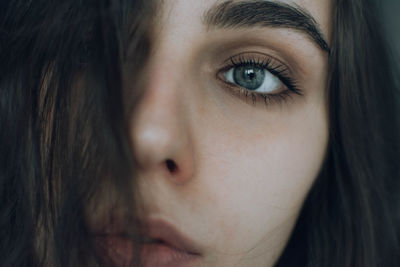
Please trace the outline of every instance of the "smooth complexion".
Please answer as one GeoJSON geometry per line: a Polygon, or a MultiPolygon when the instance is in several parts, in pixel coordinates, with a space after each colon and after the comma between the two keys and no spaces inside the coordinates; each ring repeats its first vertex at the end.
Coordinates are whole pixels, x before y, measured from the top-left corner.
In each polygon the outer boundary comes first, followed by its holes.
{"type": "MultiPolygon", "coordinates": [[[[138,164],[139,191],[144,210],[143,218],[164,221],[174,226],[192,241],[201,253],[201,260],[192,266],[273,266],[282,252],[292,231],[304,200],[318,174],[324,159],[328,141],[327,96],[326,90],[328,53],[303,31],[287,27],[274,27],[258,25],[249,26],[223,27],[216,25],[207,25],[205,16],[225,1],[210,0],[169,0],[160,2],[153,36],[154,48],[145,71],[145,81],[144,94],[132,118],[131,135],[138,164]],[[243,82],[240,78],[260,78],[264,83],[256,90],[247,90],[236,82],[243,82]],[[271,69],[285,70],[283,74],[296,84],[297,92],[289,90],[283,81],[271,69]],[[268,62],[270,71],[261,66],[268,62]]],[[[313,17],[321,32],[329,44],[331,12],[330,0],[298,0],[280,2],[303,9],[313,17]]],[[[242,1],[251,4],[256,2],[242,1]]]]}

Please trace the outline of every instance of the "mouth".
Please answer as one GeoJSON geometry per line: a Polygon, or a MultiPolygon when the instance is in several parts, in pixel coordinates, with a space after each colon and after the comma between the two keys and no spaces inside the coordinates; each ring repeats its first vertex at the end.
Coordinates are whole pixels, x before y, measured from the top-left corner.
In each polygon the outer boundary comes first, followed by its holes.
{"type": "Polygon", "coordinates": [[[140,243],[124,235],[119,227],[117,232],[108,231],[104,234],[96,235],[95,241],[100,256],[106,263],[110,262],[112,266],[121,267],[135,266],[146,267],[184,267],[197,266],[202,257],[200,250],[196,247],[195,243],[188,238],[172,225],[162,220],[148,220],[140,223],[141,227],[140,236],[140,243]],[[140,256],[140,265],[138,261],[137,256],[140,256]]]}
{"type": "Polygon", "coordinates": [[[144,225],[142,232],[143,236],[140,256],[142,264],[139,266],[148,267],[168,267],[190,266],[195,265],[201,258],[201,254],[192,241],[187,238],[174,227],[171,225],[163,221],[147,221],[144,225]]]}

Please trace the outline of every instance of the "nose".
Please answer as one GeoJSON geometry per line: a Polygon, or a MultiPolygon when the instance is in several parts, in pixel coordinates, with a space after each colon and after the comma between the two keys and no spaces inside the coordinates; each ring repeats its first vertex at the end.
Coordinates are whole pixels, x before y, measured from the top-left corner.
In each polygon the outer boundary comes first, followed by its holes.
{"type": "Polygon", "coordinates": [[[179,184],[183,184],[189,182],[193,175],[194,164],[193,155],[193,150],[190,137],[188,116],[185,109],[184,100],[183,96],[176,78],[167,72],[168,68],[162,71],[150,70],[152,74],[143,96],[139,102],[133,117],[131,133],[133,141],[133,150],[139,172],[154,173],[166,173],[165,178],[174,183],[179,184]]]}

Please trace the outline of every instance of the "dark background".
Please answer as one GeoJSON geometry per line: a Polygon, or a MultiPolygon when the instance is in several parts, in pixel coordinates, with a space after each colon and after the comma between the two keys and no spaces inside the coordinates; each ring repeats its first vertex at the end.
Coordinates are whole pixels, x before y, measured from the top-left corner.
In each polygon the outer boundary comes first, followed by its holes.
{"type": "Polygon", "coordinates": [[[384,20],[388,35],[389,40],[393,43],[393,44],[394,49],[397,54],[398,63],[400,60],[400,56],[399,58],[400,52],[400,0],[381,0],[382,6],[383,11],[385,15],[384,20]]]}

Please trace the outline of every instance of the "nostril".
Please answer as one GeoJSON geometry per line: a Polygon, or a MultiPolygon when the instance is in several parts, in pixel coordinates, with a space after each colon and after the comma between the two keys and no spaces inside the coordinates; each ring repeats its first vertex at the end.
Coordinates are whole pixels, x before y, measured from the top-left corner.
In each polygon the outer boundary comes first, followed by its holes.
{"type": "Polygon", "coordinates": [[[168,159],[167,161],[166,159],[166,165],[169,171],[171,172],[175,172],[177,170],[177,166],[173,160],[168,159]]]}

